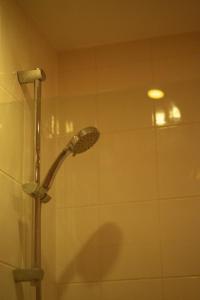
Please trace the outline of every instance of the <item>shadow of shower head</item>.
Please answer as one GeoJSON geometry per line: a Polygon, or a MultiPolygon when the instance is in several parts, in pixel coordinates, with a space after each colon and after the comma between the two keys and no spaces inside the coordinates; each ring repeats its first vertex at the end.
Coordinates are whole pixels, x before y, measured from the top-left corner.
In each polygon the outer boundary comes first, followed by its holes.
{"type": "Polygon", "coordinates": [[[66,157],[70,155],[71,154],[75,155],[86,151],[94,145],[97,141],[100,135],[99,131],[94,127],[87,127],[78,132],[78,134],[74,135],[66,146],[61,152],[51,166],[42,184],[41,188],[45,190],[46,193],[49,190],[53,183],[55,177],[59,169],[66,157]]]}

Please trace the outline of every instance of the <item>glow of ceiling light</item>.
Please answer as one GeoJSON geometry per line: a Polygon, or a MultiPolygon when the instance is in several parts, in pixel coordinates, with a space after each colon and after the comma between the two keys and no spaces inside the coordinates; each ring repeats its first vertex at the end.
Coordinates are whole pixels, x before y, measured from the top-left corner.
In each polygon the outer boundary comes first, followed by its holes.
{"type": "Polygon", "coordinates": [[[165,125],[166,123],[165,113],[163,112],[157,112],[155,117],[156,121],[156,125],[161,126],[165,125]]]}
{"type": "Polygon", "coordinates": [[[74,126],[72,121],[66,121],[65,126],[66,133],[69,133],[74,131],[74,126]]]}
{"type": "Polygon", "coordinates": [[[54,135],[55,133],[55,118],[53,114],[51,117],[51,134],[54,135]]]}
{"type": "Polygon", "coordinates": [[[172,119],[177,120],[181,119],[181,114],[180,110],[177,106],[173,106],[171,110],[170,111],[169,117],[172,119]]]}
{"type": "Polygon", "coordinates": [[[58,120],[56,120],[56,134],[59,135],[60,133],[60,125],[58,120]]]}
{"type": "Polygon", "coordinates": [[[149,90],[148,90],[147,94],[149,98],[154,99],[160,99],[164,97],[165,95],[165,94],[162,90],[158,89],[151,89],[149,90]]]}

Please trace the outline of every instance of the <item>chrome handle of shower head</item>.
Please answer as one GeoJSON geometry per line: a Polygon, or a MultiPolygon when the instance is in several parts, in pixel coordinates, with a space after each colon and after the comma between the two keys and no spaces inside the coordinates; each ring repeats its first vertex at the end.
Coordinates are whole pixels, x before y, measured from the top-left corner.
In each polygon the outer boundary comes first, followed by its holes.
{"type": "Polygon", "coordinates": [[[42,184],[40,185],[39,183],[33,182],[29,182],[22,185],[23,191],[27,194],[34,198],[39,200],[44,203],[47,203],[51,198],[48,194],[49,189],[52,185],[56,175],[61,165],[65,158],[71,154],[72,154],[72,152],[69,146],[68,146],[60,153],[54,162],[51,166],[42,184]]]}
{"type": "Polygon", "coordinates": [[[41,188],[45,190],[46,190],[46,192],[50,189],[54,181],[56,175],[59,169],[63,162],[66,158],[68,156],[74,153],[72,151],[70,147],[71,146],[67,146],[67,147],[63,149],[51,166],[42,183],[41,188]]]}

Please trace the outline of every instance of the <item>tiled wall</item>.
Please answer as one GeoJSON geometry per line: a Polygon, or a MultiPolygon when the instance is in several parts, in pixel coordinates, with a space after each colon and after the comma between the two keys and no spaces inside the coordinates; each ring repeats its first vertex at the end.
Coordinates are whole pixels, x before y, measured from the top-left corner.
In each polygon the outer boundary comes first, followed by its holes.
{"type": "MultiPolygon", "coordinates": [[[[36,30],[30,19],[26,17],[21,8],[17,5],[17,1],[13,0],[1,0],[0,3],[0,187],[0,297],[1,300],[23,300],[34,299],[34,288],[27,284],[23,286],[20,284],[15,285],[12,274],[13,269],[17,267],[30,267],[32,254],[32,200],[22,192],[22,183],[33,179],[33,125],[34,115],[33,92],[33,85],[26,86],[21,88],[17,80],[16,71],[41,67],[47,72],[47,80],[43,86],[43,145],[43,154],[45,161],[42,166],[44,171],[48,162],[47,152],[48,148],[46,132],[47,120],[46,111],[47,103],[51,102],[50,97],[55,97],[56,93],[56,55],[36,30]]],[[[47,226],[47,220],[43,217],[43,263],[47,273],[44,287],[48,287],[44,291],[52,289],[48,299],[56,300],[52,293],[55,289],[53,276],[55,264],[54,255],[52,255],[52,250],[47,253],[47,249],[54,249],[54,236],[55,224],[53,216],[52,218],[53,202],[50,206],[45,206],[44,217],[51,219],[47,226]],[[47,238],[45,232],[53,228],[47,238]],[[50,270],[48,260],[52,261],[50,270]]]]}
{"type": "Polygon", "coordinates": [[[62,53],[59,58],[59,98],[57,102],[57,114],[52,127],[57,144],[57,154],[62,148],[68,139],[81,128],[90,125],[97,126],[102,134],[99,142],[87,152],[74,158],[68,158],[59,173],[56,182],[56,214],[57,218],[56,245],[56,269],[59,300],[98,300],[134,300],[196,300],[200,298],[200,236],[198,232],[200,225],[200,100],[199,92],[200,78],[200,33],[195,33],[79,50],[62,53]],[[163,89],[167,96],[162,100],[151,100],[146,95],[148,88],[157,87],[163,89]]]}

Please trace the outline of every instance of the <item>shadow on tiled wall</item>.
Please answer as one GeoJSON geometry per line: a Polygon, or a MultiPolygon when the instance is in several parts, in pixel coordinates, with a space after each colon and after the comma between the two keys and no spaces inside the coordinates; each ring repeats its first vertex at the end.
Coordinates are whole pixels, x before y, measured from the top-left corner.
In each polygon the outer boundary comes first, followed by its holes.
{"type": "MultiPolygon", "coordinates": [[[[123,237],[120,228],[114,223],[109,222],[104,224],[100,227],[93,234],[90,238],[84,245],[79,252],[75,256],[73,260],[67,265],[65,270],[58,279],[58,283],[81,282],[93,282],[102,280],[106,275],[110,271],[117,260],[119,255],[122,244],[123,237]],[[108,238],[109,236],[110,242],[110,246],[111,251],[105,251],[107,247],[105,242],[108,238]],[[105,254],[106,256],[106,264],[101,261],[102,254],[105,262],[105,254]],[[115,247],[111,247],[112,245],[115,247]]],[[[59,292],[62,293],[62,291],[59,292]]]]}

